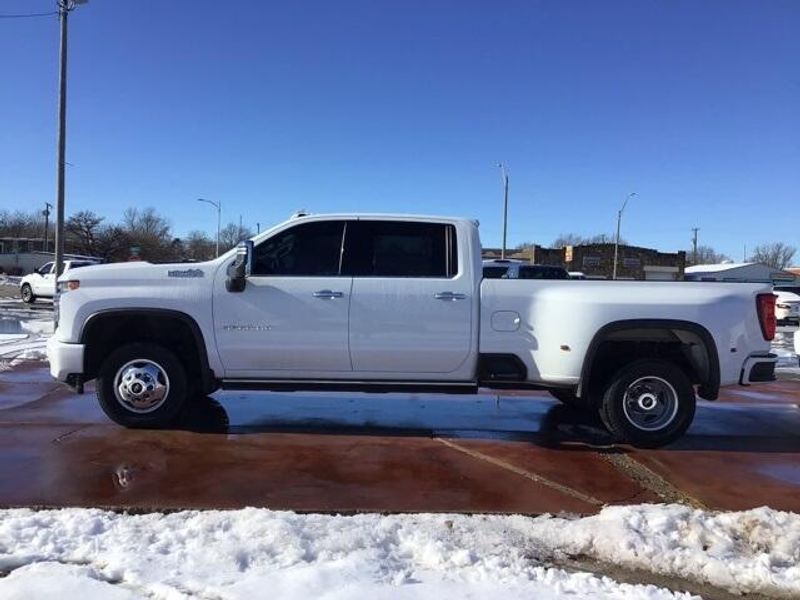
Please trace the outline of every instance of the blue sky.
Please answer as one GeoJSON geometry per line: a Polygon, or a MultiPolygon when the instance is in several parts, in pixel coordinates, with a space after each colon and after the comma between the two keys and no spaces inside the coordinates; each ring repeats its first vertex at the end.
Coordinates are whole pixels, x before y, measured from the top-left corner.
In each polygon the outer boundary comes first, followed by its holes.
{"type": "MultiPolygon", "coordinates": [[[[154,206],[170,219],[177,234],[216,227],[213,208],[194,202],[197,196],[222,200],[224,221],[272,224],[301,207],[316,212],[346,211],[415,212],[463,215],[480,219],[484,245],[500,244],[503,195],[497,161],[507,163],[511,178],[509,242],[551,242],[561,231],[588,234],[613,231],[616,211],[627,193],[637,191],[624,216],[623,235],[632,243],[672,250],[688,247],[692,227],[700,227],[700,241],[741,259],[742,247],[779,239],[800,246],[800,1],[780,1],[455,1],[221,2],[92,0],[71,14],[70,31],[67,213],[87,208],[116,220],[128,206],[154,206]]],[[[58,27],[56,17],[0,21],[0,208],[29,209],[54,199],[58,27]]],[[[0,13],[49,11],[54,0],[0,0],[0,13]]]]}

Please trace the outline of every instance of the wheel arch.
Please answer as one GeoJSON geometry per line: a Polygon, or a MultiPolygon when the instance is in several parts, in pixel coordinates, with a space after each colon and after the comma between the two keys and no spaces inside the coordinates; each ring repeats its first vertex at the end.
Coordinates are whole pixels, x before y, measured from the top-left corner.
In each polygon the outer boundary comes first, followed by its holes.
{"type": "Polygon", "coordinates": [[[698,340],[702,349],[699,353],[690,351],[686,357],[687,362],[693,367],[700,387],[699,391],[702,398],[709,400],[718,399],[720,384],[720,365],[717,347],[713,337],[707,329],[698,323],[683,320],[663,319],[633,319],[616,321],[606,324],[597,331],[590,343],[583,361],[579,384],[575,393],[580,397],[587,395],[591,385],[593,376],[592,371],[604,342],[615,341],[642,341],[637,339],[638,332],[648,332],[643,338],[649,341],[660,333],[671,335],[683,345],[691,347],[694,340],[698,340]],[[625,339],[626,333],[632,337],[625,339]]]}
{"type": "Polygon", "coordinates": [[[217,381],[209,365],[207,348],[202,331],[195,319],[188,314],[177,310],[156,308],[117,308],[101,310],[91,314],[86,320],[81,331],[80,342],[86,346],[84,357],[84,373],[87,380],[95,377],[109,346],[143,341],[158,342],[176,351],[189,372],[196,371],[202,386],[202,391],[208,393],[217,387],[217,381]],[[162,332],[167,331],[178,334],[167,343],[163,344],[163,335],[159,337],[159,327],[162,332]]]}

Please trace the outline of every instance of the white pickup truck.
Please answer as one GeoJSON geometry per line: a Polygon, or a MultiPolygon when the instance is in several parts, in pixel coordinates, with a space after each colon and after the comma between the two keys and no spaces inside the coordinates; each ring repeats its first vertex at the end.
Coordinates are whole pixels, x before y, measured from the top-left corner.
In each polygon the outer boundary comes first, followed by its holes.
{"type": "Polygon", "coordinates": [[[82,392],[84,382],[94,379],[100,404],[111,420],[129,427],[168,427],[192,398],[222,389],[476,392],[479,387],[548,389],[559,400],[597,412],[615,439],[641,446],[662,446],[683,434],[693,420],[696,396],[716,400],[720,386],[773,380],[776,357],[768,352],[775,329],[774,297],[769,286],[758,284],[483,279],[478,223],[460,218],[375,215],[299,215],[212,261],[192,264],[123,263],[87,267],[60,277],[56,332],[47,345],[52,375],[82,392]]]}

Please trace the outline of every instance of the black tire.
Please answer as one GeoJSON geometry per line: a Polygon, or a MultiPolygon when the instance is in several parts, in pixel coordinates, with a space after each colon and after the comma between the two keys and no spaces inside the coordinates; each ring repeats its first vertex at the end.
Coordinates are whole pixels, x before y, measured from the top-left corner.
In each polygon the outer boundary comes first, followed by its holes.
{"type": "MultiPolygon", "coordinates": [[[[132,343],[113,351],[105,360],[101,366],[96,385],[98,399],[101,407],[107,416],[117,424],[131,428],[163,428],[172,425],[178,418],[186,403],[188,395],[187,377],[184,366],[172,351],[153,343],[132,343]],[[140,375],[144,367],[152,369],[152,363],[161,370],[158,377],[162,390],[166,381],[166,391],[158,402],[138,398],[144,402],[156,402],[147,412],[138,412],[133,406],[133,402],[127,402],[118,391],[116,379],[122,368],[126,367],[131,375],[132,386],[140,382],[139,388],[147,386],[151,379],[146,379],[152,372],[140,375]]],[[[148,394],[146,388],[143,393],[148,394]]]]}
{"type": "Polygon", "coordinates": [[[587,402],[582,398],[577,397],[572,389],[557,388],[547,390],[555,398],[566,405],[578,409],[587,408],[587,402]]]}
{"type": "Polygon", "coordinates": [[[696,400],[693,385],[682,369],[671,362],[655,359],[644,359],[629,364],[615,373],[607,385],[598,408],[601,419],[616,441],[627,443],[639,448],[654,448],[666,445],[680,438],[692,423],[695,414],[696,400]]]}
{"type": "Polygon", "coordinates": [[[26,283],[21,288],[20,292],[21,298],[25,303],[30,304],[34,303],[36,301],[36,297],[33,293],[30,285],[26,283]]]}

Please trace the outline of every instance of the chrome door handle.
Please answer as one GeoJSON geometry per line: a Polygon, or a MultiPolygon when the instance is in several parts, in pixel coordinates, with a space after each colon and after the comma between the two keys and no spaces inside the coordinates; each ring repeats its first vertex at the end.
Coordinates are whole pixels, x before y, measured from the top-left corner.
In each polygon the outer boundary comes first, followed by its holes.
{"type": "Polygon", "coordinates": [[[343,297],[343,292],[327,290],[321,290],[313,292],[313,296],[316,298],[321,298],[328,299],[339,298],[343,297]]]}
{"type": "Polygon", "coordinates": [[[449,292],[441,292],[434,294],[434,298],[441,300],[455,301],[456,300],[462,300],[466,298],[466,295],[462,293],[456,293],[447,291],[449,292]]]}

